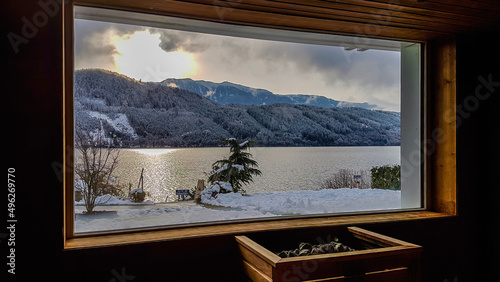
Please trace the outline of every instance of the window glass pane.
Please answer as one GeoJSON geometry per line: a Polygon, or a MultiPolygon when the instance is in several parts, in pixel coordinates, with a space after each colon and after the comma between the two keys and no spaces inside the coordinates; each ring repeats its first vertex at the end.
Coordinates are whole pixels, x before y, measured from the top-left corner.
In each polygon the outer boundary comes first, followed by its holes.
{"type": "Polygon", "coordinates": [[[421,62],[420,44],[404,43],[401,49],[401,93],[402,104],[401,115],[401,184],[402,202],[401,204],[403,208],[414,208],[421,207],[422,203],[421,172],[422,156],[421,139],[422,141],[421,124],[421,62]]]}
{"type": "Polygon", "coordinates": [[[236,26],[97,9],[77,7],[75,18],[75,48],[74,101],[75,131],[75,232],[88,232],[157,226],[213,223],[222,221],[247,220],[360,212],[389,211],[405,208],[421,208],[420,97],[420,44],[236,26]]]}

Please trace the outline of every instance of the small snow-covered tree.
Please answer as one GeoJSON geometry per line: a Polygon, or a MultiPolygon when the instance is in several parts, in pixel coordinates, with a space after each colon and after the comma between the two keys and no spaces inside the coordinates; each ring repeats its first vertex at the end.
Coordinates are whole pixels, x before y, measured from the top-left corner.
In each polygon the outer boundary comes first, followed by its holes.
{"type": "Polygon", "coordinates": [[[207,180],[212,184],[217,181],[227,182],[231,184],[234,192],[245,192],[241,185],[253,182],[253,176],[255,175],[259,176],[263,173],[258,169],[257,170],[258,165],[257,161],[253,160],[251,154],[247,150],[258,144],[254,141],[245,141],[241,143],[234,138],[223,139],[223,143],[230,146],[230,156],[226,159],[218,160],[212,164],[212,171],[207,180]]]}

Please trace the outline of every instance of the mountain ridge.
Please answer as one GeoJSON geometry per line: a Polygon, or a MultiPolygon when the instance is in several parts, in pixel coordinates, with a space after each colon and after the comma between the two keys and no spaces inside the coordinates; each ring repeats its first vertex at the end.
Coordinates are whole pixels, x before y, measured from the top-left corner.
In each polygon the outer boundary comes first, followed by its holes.
{"type": "Polygon", "coordinates": [[[116,136],[121,146],[130,147],[209,147],[221,145],[220,139],[233,137],[242,140],[253,140],[258,142],[260,146],[367,146],[400,145],[400,113],[358,108],[327,108],[307,105],[280,103],[265,105],[220,104],[193,92],[159,83],[138,81],[109,71],[99,70],[77,70],[75,74],[74,94],[75,126],[77,131],[93,132],[100,127],[116,136]]]}
{"type": "Polygon", "coordinates": [[[357,107],[369,109],[373,109],[378,106],[366,102],[360,103],[340,101],[318,95],[300,94],[275,94],[265,89],[255,88],[239,84],[226,81],[219,83],[202,80],[194,80],[190,78],[177,79],[169,78],[161,82],[165,85],[179,88],[193,92],[209,99],[222,105],[233,104],[256,105],[266,105],[279,103],[298,104],[317,106],[328,108],[337,107],[357,107]]]}

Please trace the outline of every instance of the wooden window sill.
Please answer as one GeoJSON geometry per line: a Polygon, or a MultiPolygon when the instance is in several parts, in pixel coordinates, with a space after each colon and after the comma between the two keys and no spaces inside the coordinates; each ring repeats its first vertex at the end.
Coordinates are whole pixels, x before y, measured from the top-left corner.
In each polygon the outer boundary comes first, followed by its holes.
{"type": "Polygon", "coordinates": [[[330,217],[299,219],[289,219],[272,221],[228,224],[205,226],[189,227],[161,230],[152,230],[129,233],[100,235],[88,237],[73,238],[65,240],[65,249],[69,250],[134,244],[186,239],[199,238],[212,236],[233,235],[261,231],[270,231],[292,229],[309,228],[331,226],[339,226],[400,221],[425,219],[449,217],[454,215],[429,211],[412,211],[408,212],[403,212],[359,215],[349,215],[330,217]]]}

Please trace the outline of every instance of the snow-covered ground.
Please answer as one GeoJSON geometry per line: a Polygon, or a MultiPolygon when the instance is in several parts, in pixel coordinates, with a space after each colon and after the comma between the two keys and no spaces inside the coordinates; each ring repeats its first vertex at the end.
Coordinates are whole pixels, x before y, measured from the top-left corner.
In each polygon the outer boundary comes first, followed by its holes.
{"type": "MultiPolygon", "coordinates": [[[[110,206],[119,205],[136,205],[140,206],[147,205],[154,205],[154,202],[150,201],[150,200],[139,203],[136,203],[132,201],[128,198],[121,198],[107,194],[102,196],[98,196],[95,201],[96,205],[110,206]]],[[[85,204],[84,200],[83,199],[79,201],[74,202],[76,206],[84,206],[85,204]]]]}
{"type": "Polygon", "coordinates": [[[400,191],[385,190],[379,189],[356,189],[344,188],[342,189],[304,190],[298,191],[276,192],[257,193],[252,195],[244,196],[238,193],[219,194],[215,199],[204,201],[207,204],[245,210],[255,210],[264,213],[270,213],[276,215],[286,215],[309,214],[345,212],[367,210],[390,209],[400,208],[400,191]]]}
{"type": "Polygon", "coordinates": [[[401,195],[400,191],[373,189],[342,188],[338,189],[309,190],[259,193],[243,196],[237,193],[218,194],[216,198],[204,200],[205,204],[197,205],[191,201],[139,206],[126,207],[127,203],[122,203],[120,207],[111,205],[115,200],[108,201],[105,206],[100,206],[97,210],[104,210],[112,212],[93,215],[86,215],[82,214],[84,207],[77,207],[76,232],[133,228],[151,226],[169,225],[227,220],[282,216],[287,215],[315,214],[394,209],[400,209],[401,195]]]}

